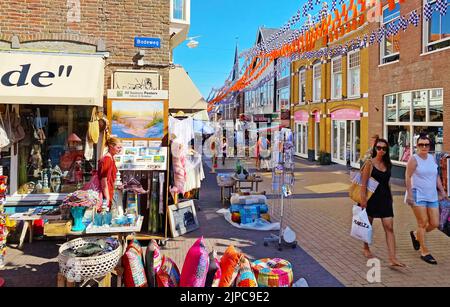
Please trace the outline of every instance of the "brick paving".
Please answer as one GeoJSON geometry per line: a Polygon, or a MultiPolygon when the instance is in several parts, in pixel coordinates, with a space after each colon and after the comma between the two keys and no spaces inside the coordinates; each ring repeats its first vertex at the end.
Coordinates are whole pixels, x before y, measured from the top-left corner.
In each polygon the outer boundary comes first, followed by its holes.
{"type": "MultiPolygon", "coordinates": [[[[368,269],[366,260],[362,254],[362,244],[349,236],[352,204],[343,188],[348,182],[348,172],[346,167],[336,165],[326,166],[319,166],[304,160],[298,160],[296,168],[296,181],[293,198],[286,202],[284,218],[284,224],[290,227],[296,232],[299,245],[296,249],[286,248],[279,252],[274,245],[263,247],[263,240],[270,232],[242,230],[233,227],[215,212],[222,207],[219,200],[220,192],[216,186],[215,175],[207,173],[209,168],[205,167],[206,178],[200,193],[200,200],[196,203],[201,209],[197,213],[201,229],[168,241],[162,252],[174,259],[181,269],[186,252],[198,237],[204,236],[209,250],[216,249],[220,256],[231,243],[252,260],[269,257],[280,257],[292,262],[294,273],[294,280],[304,277],[310,286],[353,287],[420,286],[450,286],[450,261],[448,256],[450,252],[449,238],[439,231],[435,231],[427,236],[429,247],[439,264],[435,267],[420,260],[418,252],[412,249],[408,232],[415,227],[415,220],[412,212],[402,201],[404,189],[403,181],[393,180],[392,185],[394,197],[394,225],[397,243],[398,258],[408,266],[406,269],[392,269],[388,267],[387,250],[381,221],[374,221],[374,243],[371,250],[381,261],[381,283],[368,283],[366,276],[368,269]],[[327,193],[322,193],[313,186],[328,185],[327,193]]],[[[6,286],[55,286],[58,267],[56,259],[59,245],[65,241],[37,241],[32,244],[26,244],[23,252],[12,247],[7,250],[7,267],[0,271],[0,276],[6,280],[6,286]]],[[[279,206],[275,195],[271,195],[271,173],[263,172],[264,181],[259,188],[268,192],[272,218],[279,221],[279,206]]],[[[234,165],[234,159],[229,159],[219,172],[231,172],[234,165]]],[[[253,171],[254,161],[243,161],[249,170],[253,171]]]]}

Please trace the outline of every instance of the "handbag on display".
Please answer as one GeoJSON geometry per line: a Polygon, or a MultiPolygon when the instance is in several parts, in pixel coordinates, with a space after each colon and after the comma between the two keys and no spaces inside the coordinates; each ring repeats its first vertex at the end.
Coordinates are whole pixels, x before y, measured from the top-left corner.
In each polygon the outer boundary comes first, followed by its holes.
{"type": "Polygon", "coordinates": [[[97,107],[95,107],[92,109],[91,120],[89,121],[88,128],[88,136],[92,143],[97,144],[98,142],[100,131],[99,120],[97,116],[97,107]]]}
{"type": "MultiPolygon", "coordinates": [[[[372,174],[373,166],[370,160],[367,160],[359,171],[353,172],[350,173],[352,183],[349,189],[349,195],[351,199],[357,203],[361,203],[362,176],[362,174],[365,168],[368,167],[370,168],[369,174],[372,174]]],[[[367,185],[367,201],[372,196],[379,184],[380,183],[370,176],[367,185]]]]}

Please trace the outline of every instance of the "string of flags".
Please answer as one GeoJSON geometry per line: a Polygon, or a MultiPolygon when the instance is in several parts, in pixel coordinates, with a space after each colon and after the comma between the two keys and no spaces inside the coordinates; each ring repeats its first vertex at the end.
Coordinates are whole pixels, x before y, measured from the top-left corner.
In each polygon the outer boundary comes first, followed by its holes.
{"type": "MultiPolygon", "coordinates": [[[[417,27],[420,22],[420,13],[416,10],[402,16],[394,22],[371,31],[370,34],[365,34],[342,45],[331,47],[326,47],[313,51],[315,43],[319,38],[323,38],[330,42],[347,33],[357,29],[365,22],[364,16],[366,12],[363,8],[360,12],[355,8],[354,0],[350,0],[349,10],[347,9],[345,0],[339,0],[342,9],[340,13],[336,8],[338,0],[332,0],[331,7],[335,17],[333,22],[329,22],[332,18],[326,2],[322,3],[322,7],[317,16],[312,16],[307,13],[314,9],[314,0],[308,0],[304,5],[281,29],[266,40],[240,55],[247,59],[241,69],[241,78],[235,82],[230,81],[231,75],[226,81],[224,86],[210,93],[208,101],[210,106],[218,103],[231,101],[229,97],[235,97],[236,93],[244,91],[254,90],[268,82],[276,76],[280,76],[283,69],[293,61],[301,59],[309,59],[344,55],[352,50],[365,48],[382,42],[384,38],[395,36],[401,31],[405,32],[410,25],[417,27]],[[286,58],[290,61],[278,61],[278,64],[273,66],[273,70],[262,76],[275,59],[286,58]],[[296,24],[306,14],[307,20],[299,29],[291,30],[292,25],[296,24]],[[348,11],[353,12],[352,19],[348,19],[348,11]],[[311,45],[311,34],[315,35],[311,45]],[[263,59],[267,59],[266,64],[262,65],[263,59]]],[[[424,21],[430,21],[436,11],[442,16],[446,15],[448,6],[447,0],[439,0],[431,4],[426,0],[423,6],[423,17],[424,21]]],[[[356,0],[362,8],[367,7],[364,0],[356,0]]],[[[391,9],[395,8],[395,0],[388,0],[391,9]],[[394,2],[392,8],[390,2],[394,2]]],[[[322,2],[315,0],[316,6],[322,2]]]]}

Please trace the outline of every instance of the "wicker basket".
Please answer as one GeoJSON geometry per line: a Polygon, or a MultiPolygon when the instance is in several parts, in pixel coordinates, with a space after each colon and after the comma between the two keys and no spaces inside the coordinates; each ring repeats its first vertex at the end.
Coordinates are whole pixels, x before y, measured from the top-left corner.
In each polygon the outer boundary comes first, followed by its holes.
{"type": "Polygon", "coordinates": [[[103,238],[99,237],[88,237],[84,238],[79,238],[68,242],[60,246],[58,258],[60,273],[66,277],[68,281],[75,282],[81,282],[85,280],[104,277],[108,273],[112,271],[118,264],[122,255],[122,248],[120,244],[115,250],[99,256],[87,257],[70,257],[62,254],[63,251],[73,248],[79,248],[103,238]]]}

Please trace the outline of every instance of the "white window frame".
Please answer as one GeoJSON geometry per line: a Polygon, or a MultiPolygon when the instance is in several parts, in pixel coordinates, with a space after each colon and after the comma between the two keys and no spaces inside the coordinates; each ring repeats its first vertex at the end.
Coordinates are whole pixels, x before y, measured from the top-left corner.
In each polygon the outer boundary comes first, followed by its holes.
{"type": "MultiPolygon", "coordinates": [[[[384,61],[387,59],[395,57],[400,55],[400,52],[393,53],[388,55],[385,54],[386,50],[385,49],[386,38],[387,37],[383,36],[383,40],[380,44],[380,65],[381,65],[393,62],[391,61],[384,61]]],[[[397,16],[386,22],[384,22],[384,14],[387,9],[389,13],[389,6],[387,5],[385,6],[384,6],[382,10],[382,14],[380,23],[380,27],[384,28],[386,24],[394,23],[396,21],[401,17],[400,11],[398,12],[398,16],[397,16]]],[[[398,3],[396,0],[395,4],[397,5],[398,3]]]]}
{"type": "MultiPolygon", "coordinates": [[[[410,134],[409,140],[411,153],[411,157],[413,155],[415,146],[414,141],[414,127],[443,127],[444,122],[430,122],[430,95],[428,95],[426,106],[426,120],[422,122],[414,121],[414,105],[411,101],[410,108],[410,121],[404,122],[399,121],[399,110],[400,98],[399,98],[401,94],[426,91],[430,93],[434,90],[440,90],[442,94],[442,100],[443,108],[445,108],[444,103],[444,92],[443,88],[429,88],[425,89],[419,89],[394,93],[387,94],[383,96],[383,108],[384,112],[383,117],[384,127],[383,127],[385,139],[388,139],[388,126],[403,126],[409,128],[410,134]],[[387,112],[386,97],[395,95],[397,103],[396,106],[396,121],[388,122],[387,119],[387,112]]],[[[407,162],[392,160],[392,163],[399,166],[406,166],[407,162]]]]}
{"type": "Polygon", "coordinates": [[[170,16],[171,22],[173,22],[185,24],[190,24],[190,0],[181,0],[183,3],[183,14],[182,19],[176,18],[174,13],[175,11],[175,0],[170,0],[170,16]]]}
{"type": "Polygon", "coordinates": [[[347,53],[347,98],[359,98],[361,94],[361,58],[360,49],[358,49],[347,53]],[[352,75],[350,67],[350,63],[351,55],[355,54],[358,53],[359,55],[359,65],[358,67],[359,71],[359,75],[358,84],[356,87],[358,92],[354,93],[350,93],[352,75]]]}
{"type": "Polygon", "coordinates": [[[342,64],[342,56],[338,56],[331,59],[331,99],[342,99],[343,75],[342,64]],[[334,77],[335,73],[337,76],[337,74],[341,75],[341,83],[340,94],[336,96],[334,96],[335,88],[336,86],[334,81],[335,81],[334,77]],[[341,64],[340,65],[340,71],[336,72],[334,70],[334,61],[336,61],[339,60],[341,64]]]}
{"type": "Polygon", "coordinates": [[[299,104],[303,105],[306,104],[306,70],[305,68],[301,68],[299,71],[299,104]],[[305,90],[305,97],[302,97],[302,84],[304,84],[305,90]]]}
{"type": "MultiPolygon", "coordinates": [[[[434,50],[429,50],[429,47],[450,40],[450,37],[444,38],[434,42],[430,43],[429,40],[429,30],[430,24],[432,20],[426,21],[425,20],[423,16],[423,6],[422,8],[422,14],[423,36],[423,53],[427,53],[439,50],[444,48],[448,48],[449,46],[438,48],[434,50]]],[[[439,15],[439,18],[450,18],[450,2],[448,2],[448,7],[447,9],[448,11],[446,15],[442,16],[439,15]]],[[[438,0],[431,0],[427,2],[431,3],[429,4],[433,4],[438,0]]],[[[428,0],[423,0],[426,1],[428,0]]]]}
{"type": "Polygon", "coordinates": [[[321,89],[322,77],[321,79],[322,71],[322,64],[323,63],[319,62],[313,65],[313,101],[314,103],[321,102],[321,93],[322,87],[321,89]],[[320,86],[318,94],[316,91],[317,91],[316,84],[316,80],[320,80],[319,81],[320,86]],[[317,68],[320,73],[320,77],[316,77],[316,72],[317,68]],[[318,95],[320,97],[317,97],[317,93],[318,95]]]}

